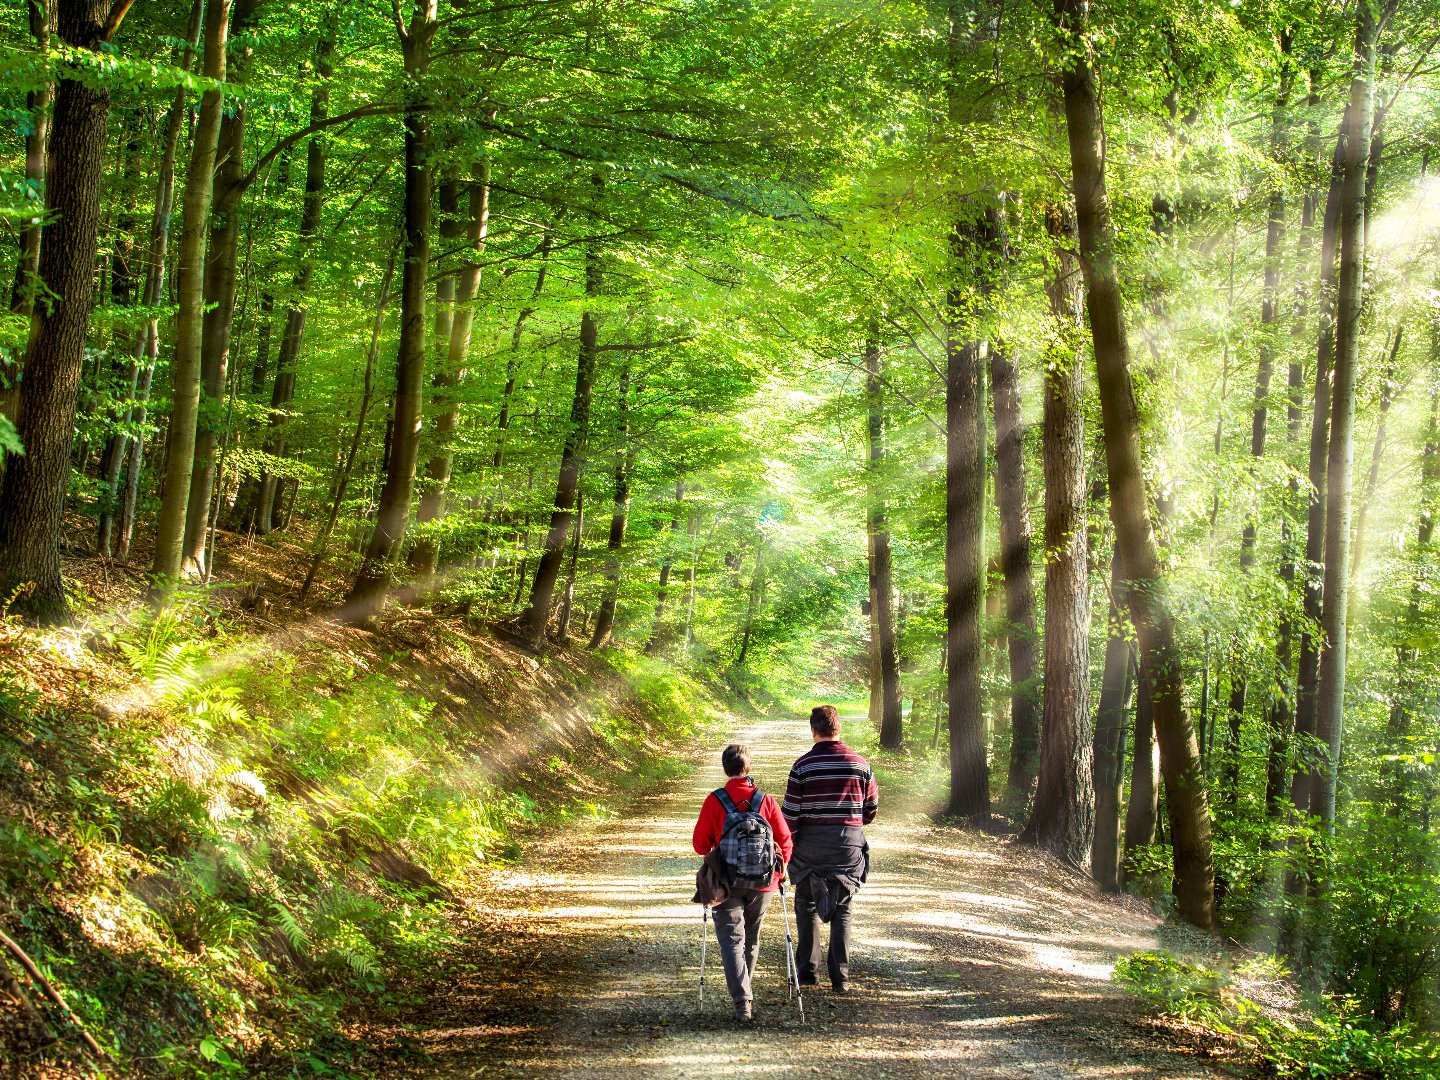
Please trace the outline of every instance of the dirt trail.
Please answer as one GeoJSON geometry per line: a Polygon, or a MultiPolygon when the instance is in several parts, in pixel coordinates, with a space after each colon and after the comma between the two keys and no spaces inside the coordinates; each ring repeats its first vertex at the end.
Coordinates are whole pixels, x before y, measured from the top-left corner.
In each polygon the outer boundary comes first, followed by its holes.
{"type": "MultiPolygon", "coordinates": [[[[823,990],[806,995],[807,1025],[787,998],[778,903],[766,921],[756,982],[756,1025],[735,1026],[712,939],[705,1006],[697,1005],[700,914],[690,900],[697,861],[688,842],[702,796],[722,780],[714,753],[688,779],[632,804],[620,819],[593,823],[531,851],[524,867],[496,877],[477,897],[465,944],[431,990],[396,1026],[365,1032],[366,1040],[385,1047],[387,1075],[463,1077],[706,1077],[816,1075],[831,1077],[1210,1077],[1230,1074],[1177,1047],[1144,1021],[1142,1006],[1107,980],[1116,954],[1153,945],[1157,922],[1122,902],[1101,900],[1082,882],[1007,841],[936,827],[881,798],[881,820],[867,831],[872,847],[872,879],[856,900],[851,995],[840,999],[823,990]]],[[[802,721],[765,721],[740,734],[755,751],[754,775],[763,788],[780,796],[790,763],[810,742],[802,721]]]]}

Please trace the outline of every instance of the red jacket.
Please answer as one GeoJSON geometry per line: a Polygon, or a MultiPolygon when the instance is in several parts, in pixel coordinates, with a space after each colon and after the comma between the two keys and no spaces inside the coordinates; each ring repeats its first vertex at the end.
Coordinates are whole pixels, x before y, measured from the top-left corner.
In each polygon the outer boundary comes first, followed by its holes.
{"type": "MultiPolygon", "coordinates": [[[[693,846],[696,853],[703,856],[708,854],[717,846],[722,834],[726,815],[724,808],[713,792],[706,797],[693,833],[693,846]]],[[[788,864],[793,850],[792,833],[775,798],[767,792],[759,812],[772,829],[777,848],[783,861],[788,864]]],[[[748,776],[728,779],[724,789],[738,809],[746,810],[756,785],[748,776]]],[[[782,874],[778,870],[770,886],[757,891],[772,892],[778,888],[782,874]]]]}

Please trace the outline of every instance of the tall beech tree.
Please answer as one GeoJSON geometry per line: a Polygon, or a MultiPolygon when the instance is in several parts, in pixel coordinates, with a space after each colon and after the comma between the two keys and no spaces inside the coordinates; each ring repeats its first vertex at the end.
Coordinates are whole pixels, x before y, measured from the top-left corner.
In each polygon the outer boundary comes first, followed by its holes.
{"type": "MultiPolygon", "coordinates": [[[[561,566],[589,436],[590,417],[598,344],[597,311],[587,307],[581,317],[576,378],[562,452],[549,528],[531,586],[528,605],[521,617],[526,633],[533,642],[542,643],[547,633],[550,608],[561,566]]],[[[587,299],[600,296],[603,279],[601,253],[592,245],[585,250],[585,287],[587,299]]],[[[594,185],[601,187],[598,174],[594,185]]]]}
{"type": "Polygon", "coordinates": [[[1083,326],[1083,280],[1078,258],[1069,244],[1075,226],[1068,214],[1053,210],[1047,214],[1047,231],[1057,239],[1056,269],[1047,288],[1057,341],[1047,357],[1044,387],[1043,469],[1045,482],[1045,610],[1043,718],[1038,781],[1032,813],[1022,837],[1079,868],[1092,846],[1096,806],[1093,723],[1090,712],[1089,669],[1090,608],[1088,595],[1086,454],[1083,389],[1083,353],[1077,346],[1083,326]]]}
{"type": "Polygon", "coordinates": [[[202,72],[212,84],[204,91],[195,125],[189,169],[182,203],[182,218],[176,270],[177,313],[175,327],[175,352],[171,370],[172,400],[166,447],[165,486],[157,525],[151,589],[156,598],[167,596],[179,579],[183,568],[185,529],[193,471],[201,388],[205,252],[221,123],[231,0],[205,0],[202,72]]]}
{"type": "MultiPolygon", "coordinates": [[[[421,84],[429,68],[431,47],[437,28],[437,0],[413,0],[407,22],[397,3],[394,16],[409,87],[404,119],[404,258],[401,289],[400,335],[391,412],[391,436],[385,478],[376,511],[375,523],[359,572],[346,600],[352,618],[364,619],[375,615],[383,606],[392,581],[392,564],[407,528],[419,454],[426,345],[426,301],[430,243],[432,171],[429,118],[421,84]]],[[[299,326],[303,328],[304,310],[299,312],[299,326]]],[[[311,191],[307,182],[307,207],[311,191]]]]}
{"type": "Polygon", "coordinates": [[[1206,930],[1215,923],[1214,870],[1208,800],[1196,737],[1186,707],[1181,658],[1171,613],[1167,608],[1141,465],[1139,424],[1128,357],[1128,342],[1114,253],[1114,235],[1105,177],[1104,129],[1099,88],[1088,40],[1089,0],[1055,0],[1056,21],[1066,54],[1060,77],[1070,151],[1080,251],[1093,344],[1116,541],[1127,577],[1125,592],[1144,658],[1141,676],[1151,694],[1174,858],[1175,891],[1182,919],[1206,930]]]}
{"type": "MultiPolygon", "coordinates": [[[[100,203],[110,92],[75,73],[58,79],[49,139],[46,193],[47,222],[41,231],[36,274],[48,301],[36,307],[16,409],[15,429],[25,453],[6,455],[4,476],[0,486],[0,593],[11,600],[11,607],[44,623],[63,622],[70,614],[60,573],[60,538],[89,319],[95,292],[94,268],[101,211],[100,203]]],[[[112,43],[130,7],[128,0],[57,0],[56,35],[69,47],[96,53],[112,43]]]]}
{"type": "Polygon", "coordinates": [[[865,347],[867,444],[867,545],[871,672],[870,720],[878,727],[881,747],[898,750],[904,745],[899,656],[895,619],[895,592],[891,543],[883,485],[886,451],[885,437],[886,429],[882,352],[877,338],[879,330],[874,326],[865,347]]]}

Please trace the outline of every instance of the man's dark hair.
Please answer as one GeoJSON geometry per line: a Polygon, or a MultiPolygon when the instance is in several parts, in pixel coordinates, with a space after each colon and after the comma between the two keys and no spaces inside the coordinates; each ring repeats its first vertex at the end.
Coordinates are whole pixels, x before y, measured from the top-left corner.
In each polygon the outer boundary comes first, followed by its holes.
{"type": "Polygon", "coordinates": [[[810,715],[810,725],[813,733],[822,737],[832,739],[838,737],[840,726],[838,711],[835,706],[827,704],[814,707],[810,715]]]}
{"type": "Polygon", "coordinates": [[[729,744],[722,753],[722,764],[725,774],[729,777],[737,777],[747,774],[751,764],[751,753],[748,747],[741,744],[729,744]]]}

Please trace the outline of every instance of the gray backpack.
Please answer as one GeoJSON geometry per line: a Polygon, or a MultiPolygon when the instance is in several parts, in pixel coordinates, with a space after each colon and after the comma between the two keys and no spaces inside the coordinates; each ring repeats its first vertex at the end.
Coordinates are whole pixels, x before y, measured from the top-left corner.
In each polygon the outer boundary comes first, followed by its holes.
{"type": "Polygon", "coordinates": [[[774,872],[780,867],[772,828],[760,812],[766,796],[757,787],[751,795],[746,809],[741,811],[723,788],[713,792],[726,814],[718,849],[731,877],[732,887],[764,888],[772,883],[774,872]]]}

